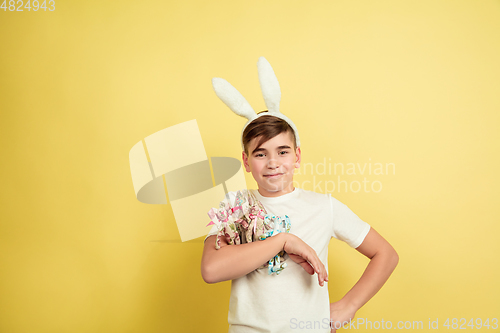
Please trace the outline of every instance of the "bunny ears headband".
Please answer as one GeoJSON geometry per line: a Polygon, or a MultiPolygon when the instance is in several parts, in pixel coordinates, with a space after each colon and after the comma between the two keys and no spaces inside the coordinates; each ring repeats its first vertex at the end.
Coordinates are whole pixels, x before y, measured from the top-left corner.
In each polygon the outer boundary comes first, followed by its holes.
{"type": "Polygon", "coordinates": [[[247,123],[243,126],[242,134],[247,126],[254,120],[265,115],[271,115],[284,120],[292,127],[295,135],[297,147],[300,147],[300,142],[298,132],[294,123],[287,117],[279,111],[279,106],[281,98],[281,92],[279,84],[275,74],[269,62],[264,57],[260,57],[257,63],[259,80],[262,92],[268,111],[257,114],[252,108],[245,98],[228,82],[221,78],[212,78],[212,84],[216,94],[232,111],[238,115],[248,119],[247,123]]]}

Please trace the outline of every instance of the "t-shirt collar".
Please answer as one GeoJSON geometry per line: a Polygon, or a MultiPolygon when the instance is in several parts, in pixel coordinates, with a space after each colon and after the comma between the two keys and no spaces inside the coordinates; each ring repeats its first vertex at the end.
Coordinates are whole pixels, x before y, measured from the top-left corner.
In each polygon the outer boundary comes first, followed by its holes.
{"type": "Polygon", "coordinates": [[[257,189],[252,189],[252,193],[256,196],[257,199],[263,203],[277,203],[292,199],[297,197],[301,189],[296,187],[295,187],[293,191],[277,197],[265,197],[261,195],[257,189]]]}

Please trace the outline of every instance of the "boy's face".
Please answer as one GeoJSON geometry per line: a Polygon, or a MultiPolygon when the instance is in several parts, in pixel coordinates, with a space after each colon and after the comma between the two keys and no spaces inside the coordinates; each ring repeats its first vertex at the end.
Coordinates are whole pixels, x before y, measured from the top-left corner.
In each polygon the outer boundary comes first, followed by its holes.
{"type": "Polygon", "coordinates": [[[243,151],[242,156],[246,171],[251,172],[258,185],[260,194],[269,197],[276,197],[294,191],[293,180],[294,169],[300,167],[300,158],[301,152],[299,147],[294,151],[294,146],[290,132],[284,132],[263,143],[258,149],[256,146],[259,137],[252,139],[248,146],[248,157],[243,151]]]}

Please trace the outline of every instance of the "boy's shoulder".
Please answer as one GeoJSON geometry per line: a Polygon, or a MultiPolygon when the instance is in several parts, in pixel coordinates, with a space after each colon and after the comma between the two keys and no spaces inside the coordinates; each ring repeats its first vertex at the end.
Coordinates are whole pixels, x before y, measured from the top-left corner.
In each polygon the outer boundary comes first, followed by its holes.
{"type": "Polygon", "coordinates": [[[230,204],[231,206],[235,201],[237,196],[240,191],[244,196],[247,196],[249,191],[252,191],[248,189],[239,189],[241,190],[232,191],[228,191],[222,201],[230,204]]]}
{"type": "Polygon", "coordinates": [[[229,203],[233,203],[239,191],[228,191],[222,201],[229,203]]]}

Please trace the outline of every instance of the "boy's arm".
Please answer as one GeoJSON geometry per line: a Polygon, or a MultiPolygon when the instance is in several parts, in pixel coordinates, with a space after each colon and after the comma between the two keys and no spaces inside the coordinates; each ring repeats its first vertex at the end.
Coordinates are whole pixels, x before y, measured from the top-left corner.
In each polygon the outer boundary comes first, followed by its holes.
{"type": "Polygon", "coordinates": [[[355,249],[370,259],[369,263],[361,277],[358,281],[346,294],[341,300],[330,305],[331,319],[343,323],[353,318],[356,312],[378,292],[387,280],[397,265],[399,260],[399,256],[391,245],[377,232],[371,227],[369,232],[362,243],[362,244],[355,249]]]}
{"type": "Polygon", "coordinates": [[[221,242],[221,248],[217,250],[215,246],[216,235],[207,238],[204,245],[204,249],[201,262],[201,271],[203,279],[208,283],[215,283],[223,281],[230,280],[243,276],[256,269],[268,261],[283,249],[284,240],[281,234],[274,236],[261,241],[237,245],[228,245],[223,236],[220,238],[221,242]]]}
{"type": "Polygon", "coordinates": [[[265,240],[243,244],[235,245],[228,245],[222,237],[221,240],[221,247],[218,251],[215,247],[215,235],[208,237],[205,242],[201,263],[201,271],[204,281],[208,283],[214,283],[239,278],[251,272],[267,262],[283,249],[290,254],[294,254],[308,261],[314,269],[310,274],[317,273],[320,285],[322,285],[327,278],[327,271],[314,250],[296,236],[288,233],[281,233],[265,239],[265,240]]]}

